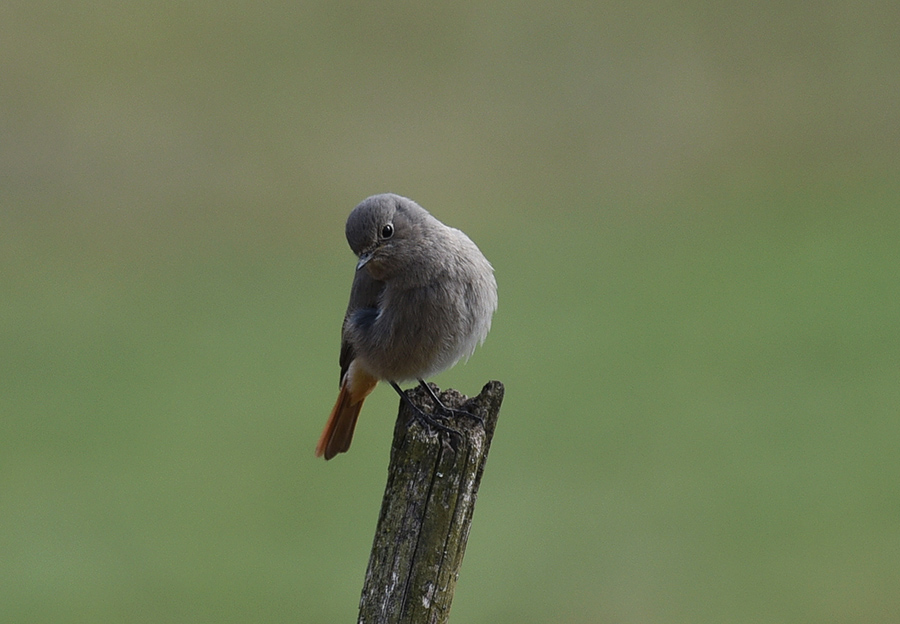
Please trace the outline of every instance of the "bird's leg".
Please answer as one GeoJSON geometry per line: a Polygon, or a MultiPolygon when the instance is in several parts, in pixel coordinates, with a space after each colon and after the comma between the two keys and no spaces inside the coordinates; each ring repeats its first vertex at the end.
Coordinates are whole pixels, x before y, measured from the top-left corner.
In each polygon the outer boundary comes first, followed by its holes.
{"type": "MultiPolygon", "coordinates": [[[[398,386],[396,382],[389,381],[390,384],[400,396],[410,409],[415,417],[430,427],[438,431],[446,432],[452,437],[462,438],[462,433],[448,426],[438,420],[439,416],[432,415],[425,412],[420,408],[414,404],[407,394],[398,386]]],[[[429,394],[434,398],[433,392],[429,394]]],[[[437,405],[442,405],[438,400],[437,405]]],[[[455,446],[451,447],[456,450],[455,446]]]]}
{"type": "Polygon", "coordinates": [[[484,426],[484,419],[477,415],[462,409],[448,407],[440,400],[430,386],[422,379],[418,379],[420,386],[423,387],[439,409],[450,414],[465,416],[473,419],[484,426]]]}

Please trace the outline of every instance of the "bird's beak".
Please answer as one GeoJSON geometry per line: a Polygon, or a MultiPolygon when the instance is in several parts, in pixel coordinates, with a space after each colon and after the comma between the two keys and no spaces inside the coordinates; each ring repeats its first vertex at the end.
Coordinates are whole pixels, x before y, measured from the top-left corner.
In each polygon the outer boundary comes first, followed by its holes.
{"type": "Polygon", "coordinates": [[[356,269],[357,271],[361,269],[372,259],[374,251],[367,251],[360,254],[358,263],[356,269]]]}

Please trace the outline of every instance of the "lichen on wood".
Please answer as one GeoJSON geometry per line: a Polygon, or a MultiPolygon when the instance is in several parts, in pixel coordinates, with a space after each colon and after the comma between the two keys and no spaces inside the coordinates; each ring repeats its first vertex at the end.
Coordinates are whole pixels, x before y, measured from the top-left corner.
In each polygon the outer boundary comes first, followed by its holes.
{"type": "Polygon", "coordinates": [[[464,554],[478,490],[505,390],[500,382],[490,381],[478,396],[470,399],[451,389],[438,394],[442,404],[454,411],[448,416],[433,405],[427,393],[420,386],[406,393],[415,407],[457,433],[429,424],[401,400],[394,436],[385,492],[360,603],[359,624],[446,624],[464,554]]]}

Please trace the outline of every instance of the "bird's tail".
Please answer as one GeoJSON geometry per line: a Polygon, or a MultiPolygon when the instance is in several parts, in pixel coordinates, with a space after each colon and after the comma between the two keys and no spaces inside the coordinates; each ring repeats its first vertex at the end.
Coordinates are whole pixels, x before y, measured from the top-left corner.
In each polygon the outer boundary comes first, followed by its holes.
{"type": "Polygon", "coordinates": [[[351,364],[341,384],[339,395],[327,421],[316,448],[315,455],[329,460],[339,453],[349,450],[357,420],[365,398],[373,390],[377,383],[376,379],[358,370],[351,364]]]}

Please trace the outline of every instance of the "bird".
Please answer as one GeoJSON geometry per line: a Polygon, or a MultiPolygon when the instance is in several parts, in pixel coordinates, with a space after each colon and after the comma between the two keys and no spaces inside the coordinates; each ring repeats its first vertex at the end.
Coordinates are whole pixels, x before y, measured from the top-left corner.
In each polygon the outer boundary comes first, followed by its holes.
{"type": "Polygon", "coordinates": [[[339,394],[315,449],[315,455],[328,460],[349,449],[358,417],[364,401],[380,381],[386,381],[409,403],[398,383],[417,380],[440,406],[440,402],[424,380],[453,366],[462,359],[470,357],[489,332],[493,315],[498,306],[497,285],[492,266],[472,240],[461,231],[444,224],[411,199],[391,193],[369,196],[353,209],[346,222],[345,233],[349,246],[358,259],[341,333],[339,394]]]}

